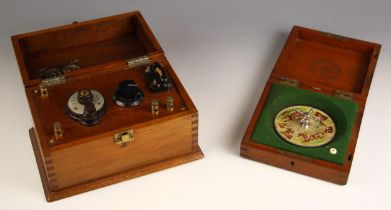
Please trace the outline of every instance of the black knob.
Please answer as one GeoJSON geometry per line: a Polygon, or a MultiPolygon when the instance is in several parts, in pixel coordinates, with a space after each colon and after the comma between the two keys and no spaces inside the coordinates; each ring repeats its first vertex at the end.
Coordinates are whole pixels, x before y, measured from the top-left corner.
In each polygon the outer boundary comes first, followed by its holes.
{"type": "Polygon", "coordinates": [[[87,103],[85,106],[84,110],[83,115],[80,119],[81,119],[82,124],[90,126],[96,124],[100,119],[95,107],[94,104],[90,103],[87,103]]]}
{"type": "Polygon", "coordinates": [[[113,99],[117,105],[127,107],[133,107],[139,105],[143,101],[144,97],[143,91],[139,89],[137,84],[132,80],[125,80],[121,82],[120,82],[117,89],[114,93],[113,95],[113,99]]]}
{"type": "Polygon", "coordinates": [[[93,98],[93,95],[90,90],[85,89],[81,89],[83,90],[80,90],[77,97],[79,102],[80,103],[85,105],[92,102],[93,98]]]}
{"type": "Polygon", "coordinates": [[[171,83],[166,72],[166,71],[161,63],[157,62],[155,62],[146,68],[145,73],[144,71],[144,76],[147,82],[149,89],[153,92],[159,92],[167,90],[171,88],[171,83]]]}

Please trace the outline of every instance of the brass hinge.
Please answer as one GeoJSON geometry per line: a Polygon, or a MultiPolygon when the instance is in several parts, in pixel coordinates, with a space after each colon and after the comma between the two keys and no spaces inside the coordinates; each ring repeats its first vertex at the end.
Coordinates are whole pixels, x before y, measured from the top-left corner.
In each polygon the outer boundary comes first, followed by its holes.
{"type": "Polygon", "coordinates": [[[149,64],[150,61],[148,56],[140,56],[142,57],[137,57],[129,60],[127,61],[129,68],[132,68],[145,65],[149,64]]]}
{"type": "Polygon", "coordinates": [[[354,94],[350,92],[346,91],[338,90],[335,91],[335,96],[343,99],[353,100],[354,96],[354,94]]]}
{"type": "Polygon", "coordinates": [[[60,76],[53,77],[48,79],[44,79],[42,80],[42,84],[45,84],[47,86],[53,86],[61,84],[64,84],[66,80],[64,75],[60,75],[60,76]]]}
{"type": "Polygon", "coordinates": [[[290,79],[285,77],[281,77],[280,80],[282,80],[278,83],[294,87],[298,87],[300,83],[298,80],[290,79]]]}

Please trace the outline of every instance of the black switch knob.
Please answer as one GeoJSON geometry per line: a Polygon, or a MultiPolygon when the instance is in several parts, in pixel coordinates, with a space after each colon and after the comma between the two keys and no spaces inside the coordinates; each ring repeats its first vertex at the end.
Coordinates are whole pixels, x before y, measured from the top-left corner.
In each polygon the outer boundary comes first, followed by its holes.
{"type": "Polygon", "coordinates": [[[139,89],[137,84],[132,80],[125,80],[121,82],[120,82],[117,89],[114,93],[113,95],[113,99],[117,105],[125,107],[133,107],[139,105],[143,101],[144,97],[144,95],[141,89],[139,89]]]}
{"type": "Polygon", "coordinates": [[[83,89],[78,92],[78,97],[77,95],[78,102],[84,105],[85,105],[92,102],[93,96],[93,95],[90,90],[84,89],[83,89]]]}
{"type": "Polygon", "coordinates": [[[82,124],[87,125],[93,125],[97,123],[100,119],[95,107],[94,104],[90,103],[87,103],[85,106],[84,110],[83,115],[80,119],[81,119],[82,124]]]}

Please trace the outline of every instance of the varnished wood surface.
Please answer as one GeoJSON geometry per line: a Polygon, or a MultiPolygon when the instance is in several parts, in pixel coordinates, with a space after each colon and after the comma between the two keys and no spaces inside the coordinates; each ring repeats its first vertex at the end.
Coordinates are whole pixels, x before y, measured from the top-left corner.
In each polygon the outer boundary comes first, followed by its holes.
{"type": "MultiPolygon", "coordinates": [[[[57,121],[61,123],[64,133],[63,137],[55,144],[60,144],[95,136],[112,131],[116,131],[122,128],[172,115],[183,114],[189,110],[179,94],[175,83],[170,90],[158,93],[152,93],[147,86],[143,74],[145,66],[131,69],[124,65],[117,71],[110,73],[96,76],[92,75],[87,78],[80,79],[76,78],[68,80],[65,84],[53,86],[48,88],[49,93],[48,97],[42,97],[39,93],[35,93],[37,87],[30,88],[26,91],[31,102],[31,106],[34,106],[38,116],[34,120],[36,125],[40,124],[43,128],[37,130],[38,134],[43,145],[53,138],[53,123],[57,121]],[[65,112],[65,108],[68,98],[75,92],[84,88],[97,90],[104,96],[107,107],[106,113],[102,118],[98,125],[88,127],[82,125],[68,116],[65,112]],[[134,80],[144,94],[144,100],[138,107],[121,107],[115,104],[112,98],[113,92],[117,89],[118,85],[123,80],[134,80]],[[151,100],[158,99],[160,103],[158,116],[151,113],[151,100]],[[165,106],[168,95],[174,98],[174,111],[168,111],[165,106]]],[[[167,61],[162,62],[167,64],[167,61]]]]}
{"type": "Polygon", "coordinates": [[[54,49],[38,53],[30,54],[25,56],[25,62],[29,69],[30,78],[40,78],[39,72],[36,70],[48,67],[55,66],[61,64],[66,64],[76,59],[80,61],[80,67],[85,68],[90,66],[94,66],[111,62],[117,60],[126,60],[130,58],[147,55],[147,52],[144,47],[140,45],[141,41],[139,37],[134,34],[126,36],[83,45],[71,48],[58,49],[54,49]]]}
{"type": "Polygon", "coordinates": [[[376,44],[322,32],[310,29],[294,26],[289,36],[277,62],[267,82],[260,99],[242,140],[240,152],[241,156],[278,167],[296,172],[342,185],[347,183],[353,158],[366,100],[379,52],[380,52],[380,45],[376,44]],[[305,89],[318,92],[329,95],[335,95],[335,90],[341,90],[353,93],[353,100],[357,102],[358,108],[353,126],[347,153],[344,163],[341,165],[296,154],[284,151],[268,146],[252,142],[251,137],[269,94],[272,84],[277,83],[281,81],[281,76],[300,81],[299,88],[305,89]],[[337,74],[333,70],[331,75],[326,73],[331,69],[325,69],[325,77],[320,77],[312,68],[313,64],[321,61],[326,61],[339,68],[337,74]]]}
{"type": "Polygon", "coordinates": [[[113,140],[113,135],[109,135],[84,143],[58,150],[52,152],[45,157],[45,161],[52,161],[55,166],[52,171],[55,182],[50,184],[53,191],[99,178],[120,172],[128,169],[137,168],[156,162],[192,152],[192,125],[191,116],[187,115],[151,125],[147,126],[133,128],[134,136],[134,140],[125,146],[115,144],[113,140]]]}
{"type": "Polygon", "coordinates": [[[198,145],[198,112],[177,76],[164,55],[162,49],[139,12],[132,12],[124,14],[25,34],[13,36],[12,40],[23,80],[35,127],[30,130],[30,136],[47,201],[55,200],[170,167],[204,157],[198,145]],[[86,127],[66,115],[65,108],[68,98],[81,89],[91,89],[99,91],[104,97],[107,105],[106,113],[97,125],[86,127]],[[151,62],[162,62],[173,86],[167,91],[153,93],[148,89],[144,76],[145,65],[132,68],[128,67],[127,60],[146,55],[151,62]],[[37,69],[69,62],[74,59],[79,59],[81,68],[65,74],[66,83],[48,87],[48,96],[43,98],[39,92],[40,77],[37,69]],[[112,95],[122,80],[134,80],[144,94],[144,101],[137,107],[120,107],[113,102],[112,95]],[[119,145],[114,142],[114,134],[133,129],[135,139],[127,145],[119,145]],[[54,139],[53,124],[56,120],[61,123],[63,134],[59,139],[54,139]],[[151,114],[151,102],[155,99],[159,100],[159,115],[151,114]],[[166,110],[166,101],[169,96],[174,97],[174,111],[166,110]]]}
{"type": "MultiPolygon", "coordinates": [[[[47,172],[44,167],[44,163],[40,156],[39,149],[37,145],[38,142],[36,138],[34,129],[32,128],[29,132],[33,148],[40,174],[42,183],[47,201],[50,202],[54,201],[78,194],[93,190],[99,188],[144,175],[172,167],[192,161],[200,159],[204,156],[201,150],[198,146],[190,153],[180,156],[175,157],[157,162],[141,167],[133,169],[126,170],[116,174],[87,182],[74,186],[55,191],[51,191],[49,188],[49,181],[47,177],[47,172]]],[[[48,164],[51,164],[50,160],[48,164]]]]}
{"type": "Polygon", "coordinates": [[[86,209],[101,210],[112,209],[119,210],[140,209],[163,210],[207,210],[224,209],[255,210],[264,209],[327,210],[348,207],[355,210],[382,209],[391,209],[391,203],[386,195],[391,195],[391,172],[386,164],[390,158],[391,141],[384,137],[384,128],[388,127],[391,113],[387,111],[391,104],[389,98],[391,60],[387,49],[391,44],[391,31],[389,27],[391,0],[373,1],[339,0],[317,1],[300,0],[296,1],[192,1],[147,1],[143,0],[127,1],[95,1],[91,4],[80,0],[60,1],[44,0],[40,1],[2,1],[3,16],[0,29],[1,73],[0,81],[3,99],[8,98],[2,107],[1,139],[2,171],[0,180],[2,199],[1,209],[17,209],[42,210],[46,209],[69,210],[86,209]],[[9,41],[9,35],[61,24],[109,15],[124,11],[132,7],[138,7],[162,45],[167,56],[199,111],[199,128],[200,146],[207,157],[202,160],[72,197],[46,204],[27,131],[33,125],[24,93],[20,88],[23,86],[9,41]],[[362,122],[348,184],[341,186],[239,157],[240,142],[261,95],[266,82],[290,31],[292,24],[299,24],[351,37],[377,42],[383,45],[373,79],[362,122]]]}
{"type": "Polygon", "coordinates": [[[139,12],[138,11],[102,18],[49,29],[12,36],[12,41],[19,66],[25,87],[36,84],[40,80],[39,69],[59,65],[66,64],[75,59],[79,59],[82,68],[104,65],[112,61],[125,60],[140,56],[149,55],[163,52],[158,42],[152,32],[139,12]]]}
{"type": "Polygon", "coordinates": [[[278,78],[283,77],[298,80],[303,86],[307,86],[319,91],[333,92],[340,90],[353,93],[357,100],[365,100],[367,96],[375,67],[380,51],[381,46],[379,44],[367,42],[355,39],[295,26],[292,30],[270,77],[278,78]]]}

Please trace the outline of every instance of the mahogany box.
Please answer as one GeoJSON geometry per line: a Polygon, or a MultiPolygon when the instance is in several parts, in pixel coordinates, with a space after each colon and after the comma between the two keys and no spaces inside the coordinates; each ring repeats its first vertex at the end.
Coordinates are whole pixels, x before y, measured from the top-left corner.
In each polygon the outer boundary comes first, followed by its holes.
{"type": "Polygon", "coordinates": [[[34,123],[34,127],[29,130],[31,141],[47,201],[53,201],[143,175],[202,158],[203,154],[198,145],[198,112],[167,59],[162,49],[139,11],[82,22],[74,22],[68,25],[12,36],[12,41],[34,123]],[[71,95],[82,89],[98,90],[104,98],[106,109],[97,125],[85,126],[68,116],[65,108],[71,95]],[[145,96],[140,105],[132,107],[121,107],[114,103],[113,93],[122,80],[133,80],[145,96]],[[146,83],[145,73],[147,66],[158,61],[164,68],[166,75],[171,83],[171,88],[160,92],[152,91],[146,83]],[[67,71],[42,74],[45,69],[61,69],[64,65],[68,67],[78,67],[67,71]],[[166,106],[169,97],[171,102],[171,107],[166,106]]]}
{"type": "Polygon", "coordinates": [[[240,155],[244,157],[278,167],[342,185],[347,183],[353,159],[361,122],[368,94],[381,46],[377,44],[297,26],[294,26],[267,82],[241,143],[240,155]],[[277,135],[273,122],[278,112],[284,108],[299,105],[306,105],[320,109],[329,114],[335,120],[336,132],[334,139],[329,143],[318,147],[306,148],[291,144],[285,141],[277,135]]]}

